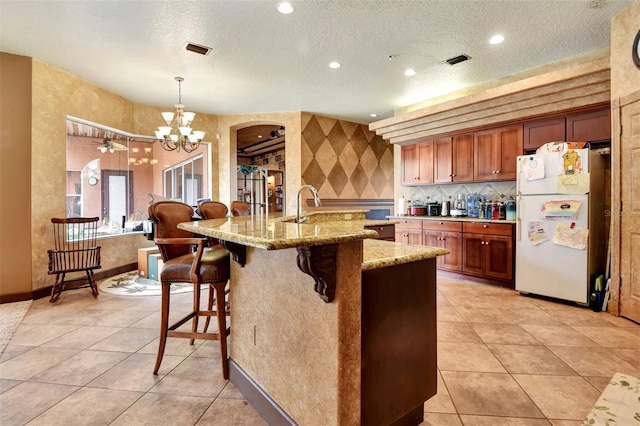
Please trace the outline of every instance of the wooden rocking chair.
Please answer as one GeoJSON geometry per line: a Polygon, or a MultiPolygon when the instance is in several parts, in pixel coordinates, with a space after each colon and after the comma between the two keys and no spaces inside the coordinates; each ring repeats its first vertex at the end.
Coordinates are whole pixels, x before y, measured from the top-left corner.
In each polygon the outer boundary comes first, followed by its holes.
{"type": "MultiPolygon", "coordinates": [[[[62,291],[70,289],[90,288],[94,297],[98,296],[98,289],[94,275],[93,270],[101,268],[100,259],[100,248],[96,242],[98,217],[90,218],[52,218],[55,246],[54,250],[48,250],[49,263],[48,268],[48,275],[56,275],[56,280],[51,293],[50,302],[55,302],[59,297],[62,291]],[[68,273],[85,271],[87,276],[87,285],[69,288],[65,288],[65,275],[68,273]]],[[[78,278],[74,281],[85,278],[78,278]]]]}

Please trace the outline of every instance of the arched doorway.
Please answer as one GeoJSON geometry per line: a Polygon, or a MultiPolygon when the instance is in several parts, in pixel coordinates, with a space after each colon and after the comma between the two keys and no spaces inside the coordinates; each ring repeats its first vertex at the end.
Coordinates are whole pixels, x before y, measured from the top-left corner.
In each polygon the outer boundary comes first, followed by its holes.
{"type": "Polygon", "coordinates": [[[244,127],[236,128],[236,158],[238,169],[235,199],[250,203],[254,212],[283,212],[285,203],[285,127],[280,124],[249,124],[244,127]]]}

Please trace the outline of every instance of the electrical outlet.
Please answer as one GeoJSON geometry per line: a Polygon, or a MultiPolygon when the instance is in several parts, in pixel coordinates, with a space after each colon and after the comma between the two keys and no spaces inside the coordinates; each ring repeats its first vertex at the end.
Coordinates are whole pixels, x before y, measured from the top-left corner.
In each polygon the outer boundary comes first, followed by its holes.
{"type": "Polygon", "coordinates": [[[254,346],[256,345],[256,341],[257,329],[256,325],[253,325],[252,323],[253,331],[253,342],[254,346]]]}

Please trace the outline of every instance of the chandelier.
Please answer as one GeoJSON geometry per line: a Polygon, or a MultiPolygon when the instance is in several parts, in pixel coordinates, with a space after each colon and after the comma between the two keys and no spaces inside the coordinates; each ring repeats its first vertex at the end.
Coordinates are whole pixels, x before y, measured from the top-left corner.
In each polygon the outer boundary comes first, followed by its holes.
{"type": "Polygon", "coordinates": [[[184,78],[180,77],[174,77],[179,85],[179,97],[178,102],[175,106],[175,112],[161,112],[162,116],[167,126],[161,126],[154,132],[161,144],[162,148],[168,151],[175,151],[180,152],[181,149],[188,153],[192,152],[198,148],[206,132],[194,130],[189,126],[195,117],[195,113],[184,111],[185,106],[182,102],[181,97],[181,84],[184,78]]]}

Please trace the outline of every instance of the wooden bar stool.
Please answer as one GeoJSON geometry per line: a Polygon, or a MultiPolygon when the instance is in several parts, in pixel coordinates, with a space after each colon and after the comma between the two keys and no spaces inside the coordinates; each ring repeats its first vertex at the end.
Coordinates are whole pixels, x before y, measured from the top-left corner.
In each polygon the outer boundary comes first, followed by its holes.
{"type": "Polygon", "coordinates": [[[155,241],[160,250],[164,263],[160,278],[162,284],[161,321],[160,338],[157,358],[153,373],[157,374],[161,364],[166,344],[167,337],[190,338],[193,345],[194,339],[219,340],[222,362],[223,377],[228,380],[229,374],[227,351],[227,337],[230,332],[226,324],[226,317],[229,313],[225,305],[225,287],[229,278],[230,264],[228,251],[222,248],[206,248],[208,239],[194,237],[191,232],[178,229],[177,225],[182,222],[189,222],[194,213],[192,207],[183,203],[172,201],[161,201],[148,206],[149,217],[156,225],[155,241]],[[169,326],[170,298],[170,285],[178,282],[192,282],[194,287],[193,308],[191,313],[169,326]],[[200,305],[201,284],[207,284],[215,294],[216,309],[201,310],[200,305]],[[198,331],[198,318],[216,316],[218,321],[218,333],[198,331]],[[192,332],[180,331],[176,329],[192,319],[192,332]],[[197,248],[195,252],[191,249],[195,244],[197,248]]]}

